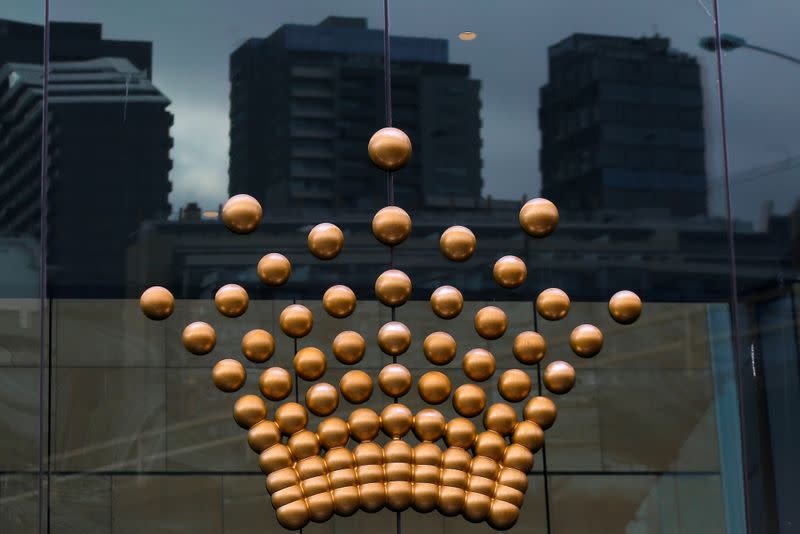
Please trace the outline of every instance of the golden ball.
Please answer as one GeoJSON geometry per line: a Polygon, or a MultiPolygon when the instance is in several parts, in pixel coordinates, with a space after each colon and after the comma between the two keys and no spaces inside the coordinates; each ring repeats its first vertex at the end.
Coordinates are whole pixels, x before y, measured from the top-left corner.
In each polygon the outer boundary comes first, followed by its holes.
{"type": "Polygon", "coordinates": [[[452,517],[457,515],[462,512],[467,492],[459,487],[455,487],[448,485],[440,485],[439,491],[437,507],[440,513],[447,517],[452,517]]]}
{"type": "Polygon", "coordinates": [[[539,333],[532,331],[523,331],[515,337],[512,348],[512,351],[517,360],[524,364],[532,365],[538,363],[543,359],[546,352],[546,343],[544,337],[539,333]]]}
{"type": "Polygon", "coordinates": [[[476,238],[472,231],[463,226],[451,226],[444,231],[440,238],[440,250],[444,256],[453,261],[463,262],[467,260],[472,256],[476,249],[476,238]]]}
{"type": "Polygon", "coordinates": [[[380,302],[385,305],[394,307],[403,305],[408,299],[411,294],[412,288],[412,283],[410,278],[402,271],[395,269],[391,269],[382,273],[377,279],[375,283],[375,292],[380,302]]]}
{"type": "Polygon", "coordinates": [[[328,383],[318,383],[311,386],[306,393],[306,405],[309,411],[318,416],[326,416],[331,414],[337,409],[339,401],[338,390],[332,385],[328,383]]]}
{"type": "Polygon", "coordinates": [[[281,441],[281,436],[279,428],[273,421],[266,420],[262,420],[250,428],[248,432],[248,444],[255,453],[260,453],[281,441]]]}
{"type": "Polygon", "coordinates": [[[332,491],[334,504],[335,513],[340,516],[349,517],[359,510],[359,501],[360,501],[358,489],[355,485],[337,488],[332,491]]]}
{"type": "Polygon", "coordinates": [[[343,318],[352,314],[355,309],[357,300],[355,294],[349,287],[342,285],[335,285],[326,290],[323,296],[323,306],[326,312],[331,316],[335,318],[343,318]]]}
{"type": "Polygon", "coordinates": [[[282,331],[288,336],[295,338],[300,338],[306,336],[311,330],[313,326],[313,316],[310,310],[305,306],[298,304],[293,304],[286,307],[281,313],[279,319],[279,323],[282,331]]]}
{"type": "Polygon", "coordinates": [[[154,286],[145,290],[140,297],[140,308],[144,315],[150,319],[155,320],[162,320],[167,318],[173,313],[175,301],[171,292],[166,288],[159,286],[154,286]]]}
{"type": "Polygon", "coordinates": [[[413,431],[416,437],[421,441],[427,441],[434,442],[441,438],[444,433],[446,426],[446,422],[444,417],[438,410],[431,408],[427,408],[418,412],[414,418],[413,431]]]}
{"type": "Polygon", "coordinates": [[[320,493],[316,493],[306,498],[306,502],[308,506],[310,520],[316,523],[322,523],[327,521],[333,516],[335,509],[334,497],[331,491],[323,491],[320,493]]]}
{"type": "Polygon", "coordinates": [[[336,447],[342,447],[346,445],[349,439],[349,428],[343,419],[336,417],[331,417],[320,422],[317,429],[317,433],[320,443],[324,448],[329,449],[336,447]]]}
{"type": "Polygon", "coordinates": [[[516,490],[524,494],[527,490],[528,486],[528,478],[526,474],[514,469],[504,467],[500,472],[497,479],[497,483],[502,486],[506,486],[516,490]]]}
{"type": "Polygon", "coordinates": [[[423,343],[423,351],[428,361],[436,365],[445,365],[451,362],[455,358],[457,351],[457,345],[455,339],[449,334],[445,332],[433,332],[426,337],[423,343]]]}
{"type": "Polygon", "coordinates": [[[235,359],[223,359],[216,363],[212,371],[212,380],[216,387],[222,391],[227,392],[233,392],[239,390],[245,383],[247,374],[243,365],[235,359]]]}
{"type": "Polygon", "coordinates": [[[534,237],[542,238],[551,234],[556,228],[559,222],[559,215],[557,207],[551,201],[541,198],[536,198],[528,201],[521,208],[519,214],[519,221],[522,228],[525,232],[534,237]]]}
{"type": "Polygon", "coordinates": [[[317,380],[323,376],[327,367],[327,361],[323,352],[315,347],[306,347],[299,350],[294,357],[294,368],[298,376],[303,379],[309,381],[317,380]]]}
{"type": "Polygon", "coordinates": [[[569,363],[562,361],[554,361],[547,365],[543,373],[543,383],[550,392],[558,394],[564,394],[570,391],[575,384],[576,376],[575,370],[569,363]]]}
{"type": "Polygon", "coordinates": [[[277,253],[270,253],[263,256],[258,263],[257,268],[257,275],[262,282],[270,286],[280,286],[287,282],[291,274],[291,263],[283,254],[277,253]]]}
{"type": "Polygon", "coordinates": [[[488,515],[486,521],[491,528],[497,531],[505,531],[511,529],[516,523],[520,514],[520,508],[510,503],[495,498],[491,503],[488,515]]]}
{"type": "Polygon", "coordinates": [[[313,432],[306,430],[302,430],[292,435],[288,440],[287,444],[295,460],[300,460],[311,456],[315,456],[319,454],[320,446],[317,435],[313,432]]]}
{"type": "Polygon", "coordinates": [[[281,526],[288,530],[299,530],[309,523],[310,512],[305,500],[300,499],[279,507],[275,510],[276,518],[281,526]]]}
{"type": "Polygon", "coordinates": [[[568,295],[560,289],[556,288],[549,288],[541,292],[537,297],[535,305],[538,312],[543,318],[553,321],[563,319],[569,312],[571,304],[568,295]]]}
{"type": "Polygon", "coordinates": [[[391,127],[385,127],[374,133],[368,144],[368,154],[370,159],[376,167],[387,172],[393,172],[398,170],[405,166],[410,159],[412,154],[412,147],[410,139],[402,130],[391,127]]]}
{"type": "Polygon", "coordinates": [[[631,324],[637,320],[641,314],[642,308],[642,302],[638,295],[628,290],[624,290],[618,292],[611,297],[608,305],[608,309],[611,316],[615,321],[621,324],[631,324]]]}
{"type": "Polygon", "coordinates": [[[378,344],[382,351],[387,354],[393,356],[397,356],[406,352],[411,344],[411,332],[405,324],[397,321],[393,321],[385,324],[379,329],[378,336],[378,344]]]}
{"type": "MultiPolygon", "coordinates": [[[[419,444],[414,447],[414,463],[418,466],[431,466],[440,467],[442,459],[442,452],[438,445],[430,442],[425,442],[419,444]]],[[[433,475],[438,478],[438,473],[433,475]]]]}
{"type": "Polygon", "coordinates": [[[493,270],[493,276],[495,280],[501,287],[508,288],[516,288],[522,285],[527,277],[527,269],[523,260],[518,257],[511,255],[507,255],[497,260],[494,265],[493,270]]]}
{"type": "Polygon", "coordinates": [[[497,339],[503,335],[506,331],[508,326],[508,319],[504,311],[495,306],[487,306],[480,309],[476,314],[474,318],[474,325],[475,329],[480,336],[486,339],[492,340],[497,339]]]}
{"type": "Polygon", "coordinates": [[[344,374],[340,381],[339,388],[343,397],[349,402],[353,404],[360,404],[367,401],[371,396],[373,389],[373,385],[372,380],[366,372],[359,370],[352,370],[344,374]]]}
{"type": "Polygon", "coordinates": [[[582,324],[577,327],[571,332],[569,340],[570,346],[575,354],[584,358],[590,358],[596,355],[601,351],[603,344],[603,335],[599,328],[593,325],[587,324],[582,324]]]}
{"type": "MultiPolygon", "coordinates": [[[[501,467],[495,459],[488,457],[481,457],[481,455],[476,455],[470,465],[470,473],[475,476],[484,478],[494,482],[499,473],[501,467]]],[[[479,485],[475,485],[470,488],[471,492],[477,490],[479,486],[485,483],[484,481],[478,481],[479,485]]]]}
{"type": "Polygon", "coordinates": [[[234,419],[238,425],[245,429],[249,429],[260,421],[265,419],[268,413],[266,404],[261,398],[255,395],[248,394],[237,399],[234,405],[233,412],[234,419]]]}
{"type": "Polygon", "coordinates": [[[259,381],[259,388],[262,394],[268,399],[274,401],[279,401],[285,399],[292,391],[293,382],[291,374],[285,369],[281,367],[274,367],[266,369],[260,376],[259,381]]]}
{"type": "Polygon", "coordinates": [[[291,453],[287,447],[281,443],[277,443],[263,451],[259,454],[259,465],[261,469],[265,474],[270,475],[273,473],[292,466],[293,460],[291,453]]]}
{"type": "Polygon", "coordinates": [[[407,368],[400,364],[393,363],[385,366],[379,373],[378,380],[380,389],[389,397],[396,398],[403,396],[410,390],[412,383],[412,378],[411,374],[407,368]]]}
{"type": "Polygon", "coordinates": [[[413,415],[410,409],[406,405],[394,403],[386,406],[382,411],[380,417],[382,429],[387,436],[394,438],[400,438],[406,435],[409,431],[413,423],[413,415]]]}
{"type": "Polygon", "coordinates": [[[269,360],[274,353],[275,345],[273,336],[267,331],[260,329],[255,329],[246,333],[243,337],[241,343],[241,350],[244,356],[249,360],[255,363],[263,363],[269,360]]]}
{"type": "Polygon", "coordinates": [[[506,446],[506,440],[498,433],[487,429],[486,431],[479,433],[476,439],[474,447],[474,452],[476,457],[480,456],[484,456],[496,461],[500,461],[505,450],[506,446]]]}
{"type": "Polygon", "coordinates": [[[498,390],[501,396],[506,400],[510,402],[518,402],[525,399],[530,393],[532,386],[532,382],[530,376],[525,372],[519,369],[510,369],[502,373],[498,382],[498,390]]]}
{"type": "Polygon", "coordinates": [[[439,317],[445,319],[452,319],[459,315],[463,308],[464,301],[462,293],[456,288],[448,285],[437,288],[432,294],[430,300],[433,312],[439,317]]]}
{"type": "Polygon", "coordinates": [[[473,523],[479,523],[486,520],[490,511],[492,499],[488,496],[481,493],[469,491],[465,497],[463,514],[464,518],[473,523]]]}
{"type": "MultiPolygon", "coordinates": [[[[394,439],[385,444],[384,450],[384,458],[385,464],[398,463],[402,463],[409,464],[413,463],[413,450],[408,442],[398,439],[394,439]]],[[[411,464],[407,466],[386,466],[386,474],[388,480],[410,480],[412,475],[411,464]]]]}
{"type": "Polygon", "coordinates": [[[285,435],[290,436],[301,430],[305,429],[308,422],[308,415],[305,408],[299,404],[294,402],[290,402],[281,405],[275,412],[274,419],[281,431],[285,435]]]}
{"type": "Polygon", "coordinates": [[[486,393],[482,388],[474,384],[465,384],[456,388],[453,398],[453,405],[456,412],[463,417],[473,417],[481,413],[485,407],[486,403],[486,393]]]}
{"type": "Polygon", "coordinates": [[[215,304],[219,312],[226,317],[238,317],[245,313],[249,304],[249,298],[247,293],[241,286],[234,284],[228,284],[221,287],[215,294],[215,304]]]}
{"type": "Polygon", "coordinates": [[[368,483],[368,484],[359,485],[360,509],[368,513],[375,513],[381,510],[385,506],[386,498],[386,490],[384,484],[380,483],[368,483]]]}
{"type": "Polygon", "coordinates": [[[330,223],[321,223],[312,228],[308,235],[307,242],[310,252],[316,257],[323,260],[329,260],[335,258],[341,251],[344,245],[344,234],[338,226],[330,223]]]}
{"type": "Polygon", "coordinates": [[[348,365],[352,365],[358,363],[363,357],[365,353],[366,345],[364,338],[359,333],[352,331],[343,331],[336,336],[332,343],[332,351],[337,360],[342,363],[348,365]]]}
{"type": "Polygon", "coordinates": [[[512,444],[505,448],[502,461],[504,466],[516,469],[525,473],[529,473],[533,466],[533,453],[527,448],[519,444],[512,444]]]}
{"type": "Polygon", "coordinates": [[[239,194],[229,198],[224,205],[222,211],[222,220],[226,227],[233,232],[239,234],[247,234],[252,232],[258,228],[262,221],[263,215],[263,211],[259,202],[251,196],[244,194],[239,194]]]}
{"type": "Polygon", "coordinates": [[[538,396],[530,399],[527,403],[524,409],[524,416],[526,420],[535,422],[544,430],[549,429],[555,421],[557,414],[557,409],[555,403],[548,398],[542,396],[538,396]]]}
{"type": "Polygon", "coordinates": [[[348,426],[352,437],[359,442],[368,441],[372,441],[379,433],[381,426],[381,420],[377,413],[370,409],[366,408],[360,408],[352,411],[348,419],[348,426]]]}
{"type": "Polygon", "coordinates": [[[475,348],[467,352],[463,359],[462,365],[465,375],[470,379],[474,381],[481,382],[488,380],[494,374],[496,367],[496,360],[492,353],[485,349],[481,348],[475,348]]]}
{"type": "Polygon", "coordinates": [[[410,233],[412,228],[412,222],[410,217],[406,211],[399,207],[395,206],[387,206],[378,211],[372,219],[372,232],[379,241],[385,245],[394,246],[399,244],[406,240],[410,233]]]}
{"type": "Polygon", "coordinates": [[[477,435],[476,427],[471,421],[465,418],[456,418],[451,420],[447,423],[444,438],[448,447],[458,447],[464,449],[468,449],[472,447],[477,435]]]}
{"type": "Polygon", "coordinates": [[[449,398],[451,391],[451,384],[449,378],[444,373],[437,371],[429,371],[421,376],[418,381],[418,389],[420,397],[427,403],[435,405],[443,403],[449,398]]]}
{"type": "Polygon", "coordinates": [[[386,503],[387,509],[396,512],[401,512],[407,510],[412,504],[413,487],[411,482],[394,480],[387,482],[386,487],[387,498],[386,503]]]}
{"type": "Polygon", "coordinates": [[[529,420],[525,420],[518,423],[515,427],[512,436],[512,442],[523,446],[534,452],[538,451],[542,446],[544,442],[544,430],[536,423],[529,420]]]}
{"type": "Polygon", "coordinates": [[[508,435],[512,432],[517,421],[516,413],[513,407],[504,403],[495,403],[488,408],[484,414],[484,425],[486,429],[494,431],[504,436],[508,435]]]}
{"type": "Polygon", "coordinates": [[[216,333],[213,327],[207,323],[198,321],[190,324],[185,327],[182,334],[182,342],[186,350],[196,355],[202,355],[207,354],[212,351],[216,344],[217,338],[216,333]]]}

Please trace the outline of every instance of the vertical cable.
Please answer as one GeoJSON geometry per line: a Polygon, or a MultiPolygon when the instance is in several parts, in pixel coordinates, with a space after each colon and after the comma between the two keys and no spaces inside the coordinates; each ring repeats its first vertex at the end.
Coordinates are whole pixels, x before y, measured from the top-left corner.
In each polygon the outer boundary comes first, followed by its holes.
{"type": "MultiPolygon", "coordinates": [[[[545,506],[546,532],[550,534],[551,530],[549,486],[546,451],[546,438],[541,447],[542,454],[543,476],[545,506]]],[[[536,366],[538,390],[538,395],[542,396],[543,390],[541,371],[541,362],[537,362],[536,366]]],[[[538,318],[535,303],[532,303],[534,324],[534,331],[538,333],[538,318]]]]}

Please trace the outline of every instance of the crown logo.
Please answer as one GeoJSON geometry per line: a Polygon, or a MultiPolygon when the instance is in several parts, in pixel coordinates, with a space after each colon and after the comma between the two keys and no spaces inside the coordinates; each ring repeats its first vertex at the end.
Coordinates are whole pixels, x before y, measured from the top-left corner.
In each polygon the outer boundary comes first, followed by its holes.
{"type": "MultiPolygon", "coordinates": [[[[436,331],[424,338],[423,351],[432,368],[416,378],[402,363],[402,356],[409,348],[413,332],[393,315],[396,308],[405,304],[411,295],[412,279],[391,265],[375,281],[375,297],[392,311],[392,319],[377,330],[377,345],[391,360],[375,378],[358,368],[347,371],[337,385],[324,381],[329,356],[318,347],[305,347],[295,352],[292,371],[279,367],[267,367],[258,378],[262,397],[244,394],[233,403],[233,418],[247,433],[247,442],[256,453],[278,521],[287,529],[300,529],[310,521],[325,522],[335,514],[349,516],[360,510],[374,513],[385,507],[397,513],[410,508],[420,512],[438,511],[447,516],[461,515],[471,522],[487,522],[493,529],[506,530],[517,522],[536,453],[544,444],[544,432],[554,424],[558,412],[555,403],[545,396],[531,396],[533,383],[527,370],[543,361],[547,347],[544,337],[533,330],[516,334],[512,352],[521,367],[504,371],[496,384],[504,401],[488,406],[483,384],[496,373],[495,355],[483,348],[472,348],[456,363],[457,343],[449,332],[436,331]],[[381,391],[395,400],[379,412],[359,406],[371,398],[375,379],[381,391]],[[414,414],[401,400],[411,393],[415,378],[419,396],[429,406],[414,414]],[[453,389],[449,376],[435,369],[452,367],[459,362],[468,382],[453,389]],[[298,380],[311,383],[303,399],[288,400],[298,380]],[[434,407],[450,400],[459,417],[448,420],[434,407]],[[340,396],[352,407],[345,419],[332,415],[340,405],[340,396]],[[309,428],[309,413],[324,419],[313,429],[309,428]],[[513,405],[524,405],[520,420],[513,405]]],[[[377,167],[391,173],[402,167],[411,157],[411,144],[405,133],[395,128],[383,128],[369,140],[368,154],[377,167]]],[[[390,205],[374,214],[371,231],[380,243],[389,247],[400,245],[410,234],[413,220],[402,208],[390,205]]],[[[233,232],[244,235],[255,230],[264,218],[260,204],[248,195],[237,195],[227,200],[222,213],[223,223],[233,232]]],[[[519,213],[520,227],[533,238],[544,238],[556,229],[560,217],[555,204],[539,197],[524,204],[519,213]]],[[[322,222],[308,232],[308,250],[323,261],[337,257],[344,248],[344,234],[336,225],[322,222]]],[[[467,262],[476,250],[476,237],[466,226],[452,226],[441,232],[440,252],[452,262],[467,262]]],[[[343,365],[356,367],[365,354],[366,342],[363,334],[346,329],[332,339],[331,354],[343,365]]],[[[499,306],[484,306],[473,316],[474,328],[483,339],[496,340],[508,332],[508,316],[499,306]]],[[[280,314],[281,333],[295,340],[309,335],[315,322],[311,311],[301,304],[288,305],[280,314]]],[[[442,319],[455,320],[461,313],[465,302],[458,288],[444,284],[430,295],[431,312],[442,319]]],[[[243,355],[252,362],[264,365],[276,351],[273,334],[258,328],[245,334],[241,343],[243,355]]],[[[537,295],[534,308],[543,319],[556,322],[567,316],[571,303],[563,290],[549,287],[537,295]]],[[[337,320],[350,316],[358,305],[355,293],[345,285],[333,285],[322,296],[323,309],[337,320]]],[[[145,290],[139,302],[144,315],[155,320],[167,319],[174,309],[174,297],[167,288],[156,286],[145,290]]],[[[543,385],[556,396],[570,392],[576,381],[575,369],[566,361],[552,361],[543,368],[543,385]]],[[[248,373],[236,359],[222,359],[213,366],[212,381],[222,391],[234,393],[244,385],[248,373]]],[[[568,341],[573,352],[584,359],[596,356],[603,346],[603,334],[595,325],[583,324],[573,330],[568,341]]],[[[182,333],[183,346],[194,355],[208,355],[216,345],[216,332],[209,323],[193,322],[182,333]]],[[[520,287],[528,275],[523,259],[506,255],[495,262],[492,275],[501,289],[520,287]]],[[[215,293],[215,306],[224,317],[239,317],[247,310],[249,298],[245,288],[229,283],[215,293]]],[[[269,286],[283,285],[291,275],[291,262],[280,253],[269,253],[260,260],[256,270],[261,281],[269,286]]],[[[607,306],[613,320],[631,325],[641,314],[642,301],[631,291],[621,291],[612,296],[607,306]]]]}

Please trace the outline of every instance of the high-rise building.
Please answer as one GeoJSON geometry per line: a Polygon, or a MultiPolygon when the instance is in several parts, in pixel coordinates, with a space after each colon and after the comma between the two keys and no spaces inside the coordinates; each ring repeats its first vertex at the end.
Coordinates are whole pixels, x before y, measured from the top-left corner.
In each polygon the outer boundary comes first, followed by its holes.
{"type": "Polygon", "coordinates": [[[699,66],[696,59],[671,48],[669,39],[657,36],[638,38],[575,34],[548,48],[549,82],[541,88],[539,118],[541,134],[540,166],[542,178],[542,195],[556,202],[561,210],[587,213],[644,207],[652,213],[678,216],[702,215],[707,212],[703,117],[703,99],[699,66]]]}
{"type": "MultiPolygon", "coordinates": [[[[230,57],[230,139],[229,194],[249,193],[271,209],[290,209],[299,205],[350,208],[373,208],[385,205],[386,186],[383,173],[372,167],[366,154],[366,142],[375,130],[384,126],[383,31],[368,29],[366,19],[329,17],[317,25],[284,25],[265,39],[248,39],[230,57]]],[[[448,42],[440,38],[391,37],[393,124],[408,133],[415,149],[411,164],[399,173],[395,183],[398,202],[403,207],[476,205],[481,194],[480,82],[470,78],[470,66],[448,63],[448,42]]]]}

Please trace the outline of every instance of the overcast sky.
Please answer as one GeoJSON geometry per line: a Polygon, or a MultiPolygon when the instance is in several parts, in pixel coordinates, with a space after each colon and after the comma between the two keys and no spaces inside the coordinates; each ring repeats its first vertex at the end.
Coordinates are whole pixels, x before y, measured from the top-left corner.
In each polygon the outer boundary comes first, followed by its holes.
{"type": "MultiPolygon", "coordinates": [[[[451,61],[471,64],[473,77],[482,80],[484,193],[508,199],[538,194],[540,182],[538,168],[539,133],[537,116],[538,88],[547,81],[546,47],[575,32],[638,36],[658,33],[672,39],[673,48],[697,55],[703,67],[706,92],[707,165],[712,209],[721,207],[721,147],[714,57],[696,46],[698,38],[714,31],[708,10],[712,0],[559,0],[395,0],[391,12],[393,34],[449,38],[451,61]],[[461,43],[455,36],[462,30],[477,31],[478,39],[461,43]]],[[[171,203],[176,208],[193,199],[210,209],[226,199],[227,183],[228,121],[228,54],[246,38],[267,36],[283,23],[317,23],[328,15],[365,16],[373,29],[382,27],[381,0],[137,0],[51,0],[51,19],[100,22],[106,38],[149,40],[154,44],[154,82],[172,101],[171,110],[175,116],[171,203]]],[[[729,52],[724,59],[729,148],[737,214],[751,218],[760,211],[763,200],[774,199],[778,211],[787,211],[799,194],[800,167],[787,166],[778,172],[756,175],[748,170],[800,155],[800,109],[795,100],[800,88],[800,66],[746,50],[729,52]]],[[[756,9],[752,0],[722,0],[721,28],[746,37],[751,42],[800,56],[797,23],[800,19],[800,3],[796,0],[760,0],[756,9]]],[[[14,0],[0,8],[0,17],[41,23],[42,9],[35,0],[14,0]]]]}

